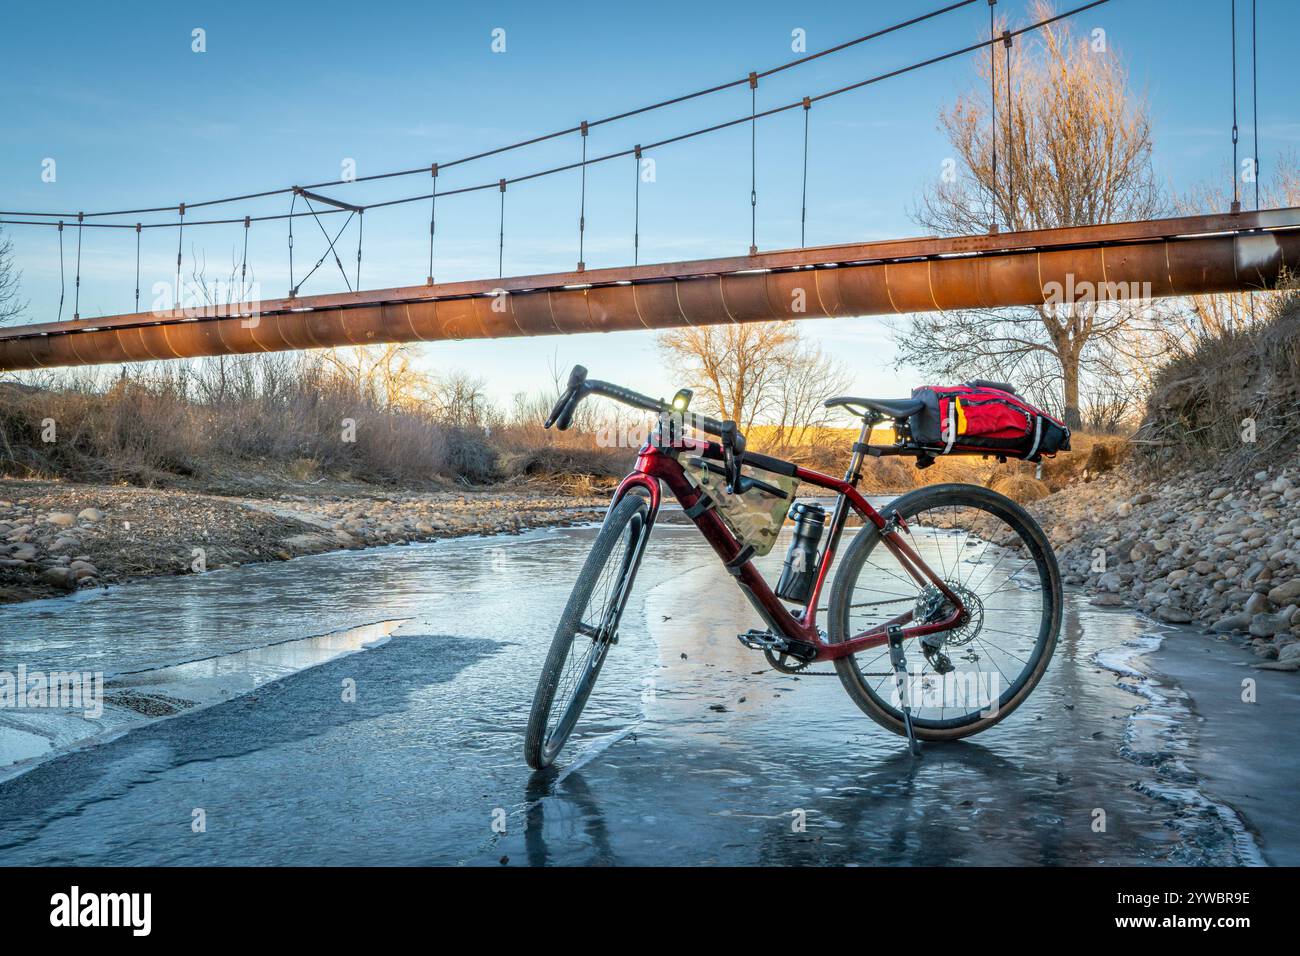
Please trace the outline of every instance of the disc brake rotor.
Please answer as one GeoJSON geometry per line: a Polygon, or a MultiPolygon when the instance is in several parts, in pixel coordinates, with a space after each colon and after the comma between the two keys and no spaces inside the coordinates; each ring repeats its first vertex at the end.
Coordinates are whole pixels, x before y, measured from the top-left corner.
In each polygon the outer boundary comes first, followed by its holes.
{"type": "MultiPolygon", "coordinates": [[[[961,602],[967,613],[966,620],[950,629],[939,633],[943,640],[943,644],[952,647],[964,646],[974,640],[982,629],[984,614],[983,602],[973,591],[962,585],[945,582],[948,588],[961,602]]],[[[914,619],[923,624],[944,620],[951,615],[954,609],[952,604],[935,585],[929,584],[920,592],[914,611],[914,619]]]]}

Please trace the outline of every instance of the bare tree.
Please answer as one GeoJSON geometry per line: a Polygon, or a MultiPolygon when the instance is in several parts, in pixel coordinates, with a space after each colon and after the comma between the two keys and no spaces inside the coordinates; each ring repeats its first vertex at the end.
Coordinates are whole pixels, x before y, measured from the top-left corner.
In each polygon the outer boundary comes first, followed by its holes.
{"type": "Polygon", "coordinates": [[[428,391],[431,410],[438,421],[459,428],[481,427],[491,423],[494,413],[491,403],[486,394],[486,380],[462,370],[451,370],[432,379],[428,391]]]}
{"type": "Polygon", "coordinates": [[[24,312],[27,304],[19,298],[21,274],[14,266],[12,240],[5,236],[0,228],[0,324],[13,320],[24,312]]]}
{"type": "MultiPolygon", "coordinates": [[[[1117,52],[1105,42],[1077,37],[1066,23],[1059,22],[1023,37],[1014,48],[1009,72],[1000,54],[982,59],[979,82],[938,117],[960,167],[925,192],[913,217],[921,224],[941,234],[967,235],[983,232],[993,223],[1016,230],[1063,227],[1152,218],[1164,209],[1151,162],[1151,126],[1147,103],[1130,88],[1128,73],[1117,52]],[[991,128],[990,81],[998,107],[996,129],[991,128]]],[[[1059,389],[1048,407],[1058,407],[1071,427],[1081,426],[1080,388],[1093,350],[1122,343],[1127,329],[1143,319],[1143,311],[1096,299],[1028,309],[974,310],[917,316],[896,330],[899,362],[942,376],[984,375],[1019,380],[1055,368],[1059,389]]],[[[1054,13],[1047,0],[1035,0],[1029,16],[1039,20],[1054,13]]]]}
{"type": "Polygon", "coordinates": [[[787,446],[807,437],[807,428],[826,422],[818,403],[847,386],[848,376],[836,362],[802,340],[798,327],[788,321],[679,328],[659,334],[658,341],[670,364],[698,394],[691,408],[734,421],[745,431],[760,419],[777,425],[778,442],[787,446]]]}
{"type": "Polygon", "coordinates": [[[376,345],[329,349],[320,353],[319,360],[331,374],[348,385],[354,394],[371,399],[385,409],[410,408],[417,407],[428,399],[432,382],[428,375],[415,369],[412,363],[413,351],[409,345],[402,343],[388,343],[376,345]]]}

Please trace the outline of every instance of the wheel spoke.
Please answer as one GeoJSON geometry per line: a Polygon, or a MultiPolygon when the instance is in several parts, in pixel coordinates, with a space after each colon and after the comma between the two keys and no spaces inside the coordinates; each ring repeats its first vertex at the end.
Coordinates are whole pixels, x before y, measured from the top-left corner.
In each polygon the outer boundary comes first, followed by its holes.
{"type": "MultiPolygon", "coordinates": [[[[937,635],[943,640],[939,649],[954,665],[942,675],[935,670],[936,657],[918,661],[914,655],[923,653],[919,640],[906,643],[915,684],[912,714],[919,727],[962,726],[984,719],[981,714],[1000,697],[991,690],[1000,682],[1006,692],[1020,687],[1036,673],[1053,625],[1055,609],[1045,564],[1035,559],[1036,547],[1021,517],[1012,518],[978,493],[944,492],[957,498],[898,512],[908,525],[908,542],[917,556],[961,601],[969,616],[964,622],[937,635]],[[1004,595],[997,605],[989,600],[1004,595]]],[[[949,600],[933,581],[922,587],[912,580],[905,564],[877,538],[866,544],[839,610],[838,641],[894,618],[902,607],[914,602],[914,622],[940,620],[953,612],[949,600]]],[[[879,646],[844,659],[874,707],[901,723],[901,714],[892,701],[894,686],[887,646],[879,646]]]]}

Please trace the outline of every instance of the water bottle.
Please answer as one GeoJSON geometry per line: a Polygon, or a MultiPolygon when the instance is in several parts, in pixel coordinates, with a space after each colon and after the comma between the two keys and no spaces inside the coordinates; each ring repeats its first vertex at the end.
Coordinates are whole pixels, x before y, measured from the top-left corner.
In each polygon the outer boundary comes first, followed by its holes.
{"type": "Polygon", "coordinates": [[[790,515],[794,521],[794,535],[787,552],[775,592],[783,600],[804,604],[809,598],[816,579],[818,547],[826,521],[826,512],[819,504],[797,502],[790,508],[790,515]]]}

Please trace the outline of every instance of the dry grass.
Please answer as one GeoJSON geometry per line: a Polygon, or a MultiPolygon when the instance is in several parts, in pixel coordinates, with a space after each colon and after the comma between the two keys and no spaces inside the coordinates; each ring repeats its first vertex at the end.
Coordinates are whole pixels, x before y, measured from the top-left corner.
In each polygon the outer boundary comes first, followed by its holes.
{"type": "Polygon", "coordinates": [[[1245,469],[1292,455],[1300,438],[1300,293],[1291,291],[1263,304],[1271,313],[1265,322],[1204,341],[1191,355],[1171,362],[1158,376],[1148,403],[1146,416],[1135,440],[1139,463],[1155,470],[1198,464],[1208,460],[1245,469]]]}

